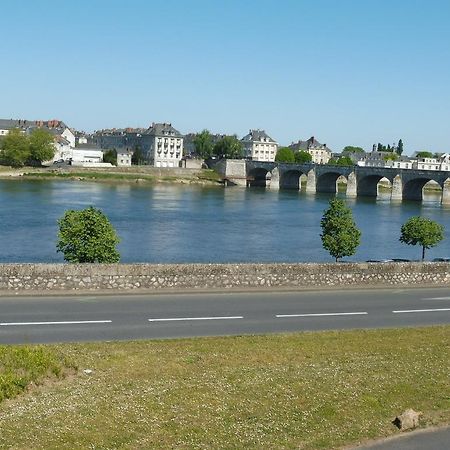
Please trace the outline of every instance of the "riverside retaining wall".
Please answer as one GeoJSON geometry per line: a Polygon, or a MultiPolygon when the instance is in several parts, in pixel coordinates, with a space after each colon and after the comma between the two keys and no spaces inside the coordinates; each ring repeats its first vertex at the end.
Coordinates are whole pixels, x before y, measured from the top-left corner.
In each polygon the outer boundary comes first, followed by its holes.
{"type": "Polygon", "coordinates": [[[262,288],[307,289],[320,288],[377,287],[450,286],[450,263],[349,263],[315,264],[182,264],[166,265],[144,264],[113,264],[109,265],[91,264],[0,264],[0,293],[62,292],[125,291],[138,293],[142,291],[195,290],[240,290],[262,288]]]}

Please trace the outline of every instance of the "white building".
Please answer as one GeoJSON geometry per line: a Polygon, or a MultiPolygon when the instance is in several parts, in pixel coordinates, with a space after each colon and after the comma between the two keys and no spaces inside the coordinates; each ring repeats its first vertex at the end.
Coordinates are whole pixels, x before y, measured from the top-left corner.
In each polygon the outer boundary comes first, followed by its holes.
{"type": "Polygon", "coordinates": [[[132,162],[132,152],[127,150],[118,150],[117,153],[117,166],[131,166],[132,162]]]}
{"type": "Polygon", "coordinates": [[[103,162],[103,151],[93,147],[89,147],[87,146],[83,148],[78,147],[71,150],[71,156],[69,159],[73,165],[77,165],[77,163],[89,163],[98,164],[103,162]]]}
{"type": "Polygon", "coordinates": [[[264,130],[256,130],[249,130],[249,133],[240,140],[243,146],[244,154],[245,158],[251,159],[257,161],[268,161],[272,162],[275,161],[275,157],[278,149],[278,143],[269,136],[268,136],[264,130]]]}
{"type": "Polygon", "coordinates": [[[393,155],[397,155],[395,152],[391,152],[377,151],[375,150],[371,152],[366,154],[365,158],[357,162],[357,166],[368,167],[395,168],[402,169],[413,169],[413,161],[409,157],[402,155],[398,155],[398,159],[394,160],[390,159],[393,155]]]}
{"type": "Polygon", "coordinates": [[[366,155],[365,159],[357,162],[357,166],[370,167],[393,168],[401,169],[416,170],[450,171],[450,156],[447,152],[437,157],[410,157],[403,155],[398,156],[396,160],[389,159],[396,153],[394,152],[382,152],[374,150],[366,155]]]}
{"type": "Polygon", "coordinates": [[[153,123],[152,126],[144,134],[150,137],[149,148],[149,162],[156,167],[179,167],[181,159],[183,155],[183,135],[169,123],[153,123]]]}
{"type": "Polygon", "coordinates": [[[429,170],[446,171],[450,171],[450,156],[447,152],[437,157],[431,157],[433,158],[425,157],[416,157],[413,161],[413,168],[417,170],[429,170]]]}
{"type": "Polygon", "coordinates": [[[288,147],[295,152],[304,151],[310,154],[312,158],[312,162],[316,164],[327,164],[332,156],[332,151],[325,145],[327,144],[322,144],[316,140],[314,136],[305,141],[300,141],[293,143],[288,147]]]}

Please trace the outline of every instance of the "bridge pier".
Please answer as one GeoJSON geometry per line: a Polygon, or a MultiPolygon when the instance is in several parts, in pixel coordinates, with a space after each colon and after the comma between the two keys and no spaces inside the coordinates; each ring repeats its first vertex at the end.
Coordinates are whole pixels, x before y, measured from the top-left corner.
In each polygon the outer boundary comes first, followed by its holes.
{"type": "Polygon", "coordinates": [[[272,171],[267,173],[266,178],[266,186],[272,190],[279,190],[280,188],[280,182],[279,169],[275,167],[272,171]]]}
{"type": "Polygon", "coordinates": [[[402,201],[403,195],[403,184],[400,175],[398,175],[394,177],[392,184],[391,197],[391,201],[402,201]]]}
{"type": "Polygon", "coordinates": [[[357,197],[357,180],[356,176],[354,172],[352,172],[348,175],[347,180],[347,187],[346,196],[350,198],[354,198],[357,197]]]}
{"type": "Polygon", "coordinates": [[[311,169],[307,174],[306,193],[316,193],[316,175],[314,169],[311,169]]]}
{"type": "Polygon", "coordinates": [[[441,204],[446,205],[450,205],[450,178],[448,178],[444,181],[443,185],[441,201],[441,204]]]}

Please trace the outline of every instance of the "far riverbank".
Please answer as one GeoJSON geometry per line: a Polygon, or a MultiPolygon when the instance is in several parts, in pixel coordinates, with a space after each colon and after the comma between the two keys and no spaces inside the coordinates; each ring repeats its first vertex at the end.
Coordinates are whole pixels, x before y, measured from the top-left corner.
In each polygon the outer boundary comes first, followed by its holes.
{"type": "Polygon", "coordinates": [[[215,171],[208,169],[162,168],[143,166],[100,168],[92,168],[69,166],[52,166],[48,167],[26,167],[22,168],[0,167],[0,179],[62,179],[78,181],[89,181],[119,183],[141,183],[146,184],[161,183],[192,184],[210,186],[218,186],[222,184],[220,177],[215,171]]]}

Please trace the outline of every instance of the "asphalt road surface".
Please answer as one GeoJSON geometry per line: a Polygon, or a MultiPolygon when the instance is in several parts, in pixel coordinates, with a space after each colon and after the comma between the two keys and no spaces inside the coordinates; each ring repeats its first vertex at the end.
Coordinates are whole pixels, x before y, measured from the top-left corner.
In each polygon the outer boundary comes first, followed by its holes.
{"type": "Polygon", "coordinates": [[[0,297],[0,343],[38,343],[107,340],[125,340],[226,335],[257,334],[318,330],[424,326],[450,323],[450,288],[427,289],[385,289],[294,292],[202,293],[133,295],[125,294],[108,295],[33,297],[0,297]]]}
{"type": "Polygon", "coordinates": [[[403,434],[391,439],[387,439],[380,442],[365,446],[356,447],[361,450],[448,450],[450,447],[450,428],[444,428],[442,429],[437,429],[421,430],[403,434]]]}

